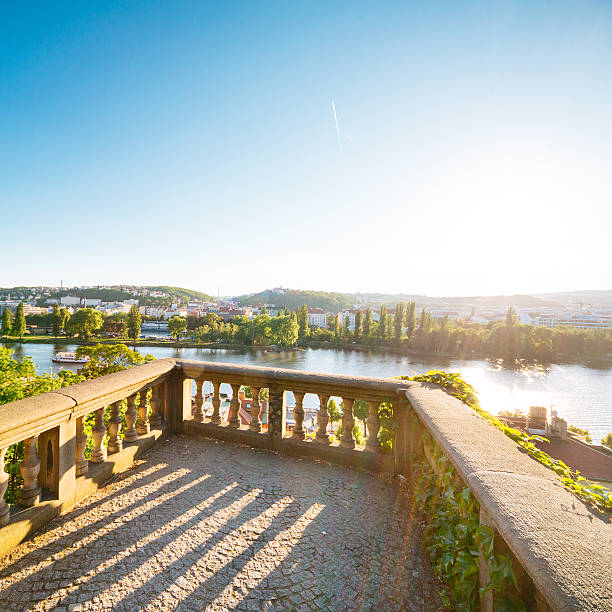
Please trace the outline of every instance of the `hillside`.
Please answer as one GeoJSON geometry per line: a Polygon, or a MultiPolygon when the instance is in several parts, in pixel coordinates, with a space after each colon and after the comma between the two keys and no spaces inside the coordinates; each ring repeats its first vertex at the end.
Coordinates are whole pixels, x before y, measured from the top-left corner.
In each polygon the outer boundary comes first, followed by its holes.
{"type": "Polygon", "coordinates": [[[241,296],[237,299],[240,305],[247,305],[260,306],[264,304],[271,304],[292,310],[295,310],[304,304],[311,308],[321,308],[329,312],[337,312],[343,309],[352,307],[355,301],[354,297],[346,294],[307,290],[287,290],[280,292],[270,290],[266,290],[259,293],[248,296],[241,296]]]}
{"type": "Polygon", "coordinates": [[[205,302],[216,301],[216,299],[209,295],[198,291],[179,287],[169,286],[146,286],[145,289],[164,292],[175,298],[182,303],[192,301],[201,301],[205,302]]]}

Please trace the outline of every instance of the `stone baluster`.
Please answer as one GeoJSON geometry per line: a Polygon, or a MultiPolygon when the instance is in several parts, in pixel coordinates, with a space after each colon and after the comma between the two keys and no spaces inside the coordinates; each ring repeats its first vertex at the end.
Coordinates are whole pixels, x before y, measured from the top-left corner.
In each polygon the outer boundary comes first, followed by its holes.
{"type": "Polygon", "coordinates": [[[150,422],[151,426],[156,427],[160,427],[162,423],[161,408],[160,384],[159,384],[152,387],[152,393],[150,401],[151,409],[150,422]]]}
{"type": "Polygon", "coordinates": [[[202,389],[204,381],[201,379],[196,379],[195,410],[193,416],[194,420],[200,422],[204,422],[203,403],[204,399],[203,396],[202,389]]]}
{"type": "Polygon", "coordinates": [[[381,452],[381,447],[378,439],[379,423],[378,410],[380,402],[368,400],[369,410],[369,415],[367,421],[368,437],[366,443],[366,448],[371,451],[376,452],[381,452]]]}
{"type": "Polygon", "coordinates": [[[293,412],[295,421],[295,425],[292,432],[292,437],[297,439],[304,440],[305,436],[305,432],[303,426],[304,415],[303,400],[306,393],[298,392],[293,392],[295,399],[295,406],[293,412]]]}
{"type": "Polygon", "coordinates": [[[240,421],[239,412],[240,404],[239,393],[240,385],[232,383],[231,385],[232,391],[232,397],[230,402],[229,413],[229,424],[231,427],[238,428],[240,427],[240,421]]]}
{"type": "Polygon", "coordinates": [[[329,435],[327,432],[327,428],[329,421],[329,416],[327,406],[330,397],[326,394],[318,394],[320,405],[317,415],[317,422],[316,441],[325,444],[329,444],[329,435]]]}
{"type": "Polygon", "coordinates": [[[342,419],[343,431],[340,441],[341,446],[347,448],[354,448],[355,442],[353,435],[354,420],[353,411],[353,407],[355,400],[351,398],[343,398],[343,402],[344,406],[342,419]]]}
{"type": "Polygon", "coordinates": [[[84,430],[84,424],[85,416],[77,417],[76,424],[75,455],[75,476],[78,477],[87,474],[88,468],[88,462],[84,455],[87,442],[87,436],[84,430]]]}
{"type": "Polygon", "coordinates": [[[213,412],[211,416],[211,422],[217,425],[221,423],[220,408],[221,403],[220,392],[220,382],[212,381],[213,387],[213,396],[212,398],[213,412]]]}
{"type": "Polygon", "coordinates": [[[273,448],[279,449],[281,448],[286,429],[286,392],[281,386],[275,385],[270,385],[269,388],[268,428],[268,432],[273,448]]]}
{"type": "Polygon", "coordinates": [[[139,391],[139,395],[138,422],[136,427],[138,435],[147,435],[150,431],[150,424],[148,418],[147,395],[147,389],[139,391]]]}
{"type": "Polygon", "coordinates": [[[40,468],[40,461],[37,455],[36,446],[38,436],[34,436],[24,440],[24,457],[20,464],[20,472],[23,479],[24,483],[18,495],[18,500],[19,504],[25,507],[29,507],[33,506],[39,502],[41,489],[37,482],[37,478],[40,468]]]}
{"type": "Polygon", "coordinates": [[[109,438],[107,446],[107,453],[116,453],[121,451],[123,447],[123,442],[119,435],[120,429],[122,422],[122,418],[120,414],[120,402],[114,402],[111,406],[111,411],[108,423],[109,438]]]}
{"type": "Polygon", "coordinates": [[[259,396],[260,388],[251,386],[251,390],[252,396],[250,414],[251,412],[251,421],[249,427],[250,431],[252,431],[260,433],[262,430],[262,425],[260,417],[261,405],[260,407],[259,396]]]}
{"type": "Polygon", "coordinates": [[[138,437],[138,433],[135,427],[137,416],[137,412],[135,407],[136,397],[136,393],[127,398],[127,408],[125,413],[126,429],[124,432],[124,442],[130,442],[135,441],[138,437]]]}
{"type": "Polygon", "coordinates": [[[0,527],[7,525],[9,521],[9,505],[3,500],[8,486],[9,474],[5,472],[4,465],[5,458],[8,447],[0,449],[0,527]]]}
{"type": "Polygon", "coordinates": [[[94,412],[95,420],[92,432],[93,446],[90,459],[92,463],[101,463],[105,461],[107,456],[107,451],[103,444],[104,438],[106,434],[106,427],[104,421],[105,408],[103,407],[94,412]]]}

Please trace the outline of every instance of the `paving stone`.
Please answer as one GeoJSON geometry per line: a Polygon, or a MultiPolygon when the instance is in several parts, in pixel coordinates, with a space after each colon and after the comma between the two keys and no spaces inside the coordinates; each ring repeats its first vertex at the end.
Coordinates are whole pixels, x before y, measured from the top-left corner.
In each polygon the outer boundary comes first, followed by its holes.
{"type": "Polygon", "coordinates": [[[142,459],[62,517],[56,519],[30,541],[25,542],[0,561],[0,610],[111,610],[303,610],[412,610],[418,594],[418,610],[440,610],[439,584],[426,564],[420,540],[421,526],[411,519],[410,503],[394,485],[368,473],[185,436],[173,436],[170,441],[155,446],[142,459]]]}

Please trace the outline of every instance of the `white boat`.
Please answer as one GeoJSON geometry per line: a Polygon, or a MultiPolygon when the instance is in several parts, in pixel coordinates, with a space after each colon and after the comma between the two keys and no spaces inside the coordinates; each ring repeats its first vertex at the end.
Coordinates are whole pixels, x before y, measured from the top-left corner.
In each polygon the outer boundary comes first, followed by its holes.
{"type": "Polygon", "coordinates": [[[90,360],[88,356],[82,356],[78,357],[76,352],[57,352],[52,359],[53,362],[58,363],[86,363],[90,360]]]}

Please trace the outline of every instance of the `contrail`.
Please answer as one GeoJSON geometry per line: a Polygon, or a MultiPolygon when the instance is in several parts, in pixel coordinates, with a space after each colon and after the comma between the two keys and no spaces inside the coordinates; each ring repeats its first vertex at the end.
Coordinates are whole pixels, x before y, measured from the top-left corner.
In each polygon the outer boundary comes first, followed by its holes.
{"type": "Polygon", "coordinates": [[[340,133],[335,106],[334,102],[332,99],[331,103],[336,129],[339,146],[341,153],[343,150],[342,143],[340,133]]]}

